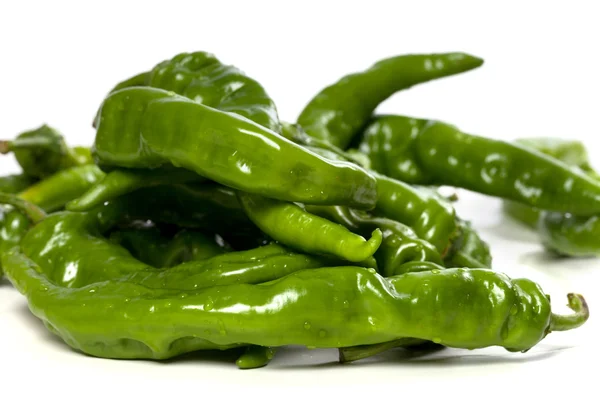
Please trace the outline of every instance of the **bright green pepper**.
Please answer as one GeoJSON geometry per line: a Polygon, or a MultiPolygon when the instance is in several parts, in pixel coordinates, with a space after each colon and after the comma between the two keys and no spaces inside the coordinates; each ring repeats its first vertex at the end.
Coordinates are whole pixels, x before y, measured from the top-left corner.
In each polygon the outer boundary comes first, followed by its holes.
{"type": "Polygon", "coordinates": [[[60,170],[75,166],[87,164],[91,163],[91,157],[90,150],[85,148],[69,148],[66,144],[63,136],[54,129],[46,125],[42,126],[34,130],[24,132],[18,135],[16,139],[11,141],[6,140],[0,141],[0,154],[5,154],[13,152],[24,173],[28,176],[35,178],[43,178],[53,174],[60,170]]]}
{"type": "MultiPolygon", "coordinates": [[[[9,207],[4,206],[0,206],[0,255],[6,252],[11,248],[18,244],[31,225],[29,219],[19,211],[9,207]]],[[[3,275],[2,264],[0,259],[0,279],[3,275]]]]}
{"type": "Polygon", "coordinates": [[[46,211],[50,212],[63,208],[65,204],[81,195],[104,177],[105,175],[95,164],[88,164],[86,165],[76,166],[61,170],[50,176],[36,183],[19,193],[19,197],[27,201],[37,205],[46,211]]]}
{"type": "Polygon", "coordinates": [[[460,187],[493,196],[521,202],[531,206],[554,211],[569,212],[579,215],[591,215],[600,213],[600,183],[580,171],[572,169],[552,158],[521,145],[481,137],[464,133],[450,125],[435,121],[417,120],[400,116],[381,116],[374,119],[366,129],[358,149],[370,156],[374,170],[409,183],[431,185],[446,185],[460,187]]]}
{"type": "Polygon", "coordinates": [[[538,285],[526,279],[509,279],[506,275],[488,270],[451,269],[407,274],[387,279],[361,267],[333,267],[299,271],[270,282],[255,285],[241,284],[192,290],[148,288],[106,273],[95,276],[98,267],[81,262],[76,274],[88,277],[83,285],[64,285],[59,272],[67,263],[54,264],[25,248],[23,254],[15,249],[2,257],[7,275],[16,288],[27,297],[31,311],[70,346],[90,355],[108,358],[166,359],[187,352],[205,349],[224,349],[252,344],[268,347],[277,347],[292,344],[323,348],[335,348],[386,342],[405,337],[428,340],[451,347],[474,348],[501,346],[511,351],[527,351],[551,332],[573,329],[585,323],[590,315],[582,295],[569,294],[569,305],[576,313],[566,316],[551,313],[549,300],[538,285]],[[94,271],[81,271],[91,267],[94,271]]]}
{"type": "Polygon", "coordinates": [[[240,192],[238,198],[248,217],[265,233],[279,242],[291,247],[308,253],[317,254],[332,255],[351,262],[361,262],[372,256],[380,246],[382,239],[382,232],[377,228],[372,228],[370,240],[366,239],[349,231],[346,227],[320,217],[304,210],[298,205],[240,192]]]}
{"type": "Polygon", "coordinates": [[[282,137],[250,121],[231,113],[225,113],[159,89],[145,88],[122,89],[107,98],[101,109],[94,151],[100,164],[130,168],[152,168],[167,165],[173,165],[191,170],[207,178],[236,189],[281,200],[320,204],[345,204],[360,208],[372,208],[376,201],[376,183],[374,178],[362,168],[350,163],[326,160],[282,137]]]}
{"type": "Polygon", "coordinates": [[[303,126],[309,135],[326,141],[342,149],[348,147],[354,137],[365,127],[377,106],[393,94],[397,92],[428,81],[468,71],[483,65],[482,59],[463,53],[447,53],[445,54],[421,54],[403,55],[381,60],[365,71],[348,75],[319,92],[306,106],[298,118],[298,123],[303,126]]]}

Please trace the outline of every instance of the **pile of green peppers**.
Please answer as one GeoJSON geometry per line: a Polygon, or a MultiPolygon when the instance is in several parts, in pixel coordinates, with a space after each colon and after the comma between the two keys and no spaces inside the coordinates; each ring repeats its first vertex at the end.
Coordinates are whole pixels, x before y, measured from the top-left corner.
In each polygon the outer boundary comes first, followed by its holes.
{"type": "Polygon", "coordinates": [[[257,81],[207,52],[182,53],[114,86],[94,114],[95,140],[90,148],[69,147],[60,132],[45,125],[0,143],[0,154],[14,154],[23,173],[0,178],[0,270],[27,300],[32,313],[73,349],[92,356],[119,359],[166,359],[194,351],[239,349],[238,367],[254,368],[266,365],[280,347],[289,345],[339,349],[340,362],[356,361],[396,347],[440,346],[473,349],[499,345],[513,352],[526,352],[551,332],[579,328],[590,316],[583,295],[568,294],[569,315],[555,314],[542,287],[527,279],[513,279],[493,269],[490,248],[468,221],[456,214],[452,199],[439,194],[438,186],[462,188],[501,198],[508,213],[539,231],[546,248],[570,256],[599,254],[600,181],[591,168],[581,143],[534,138],[515,142],[498,141],[462,132],[456,127],[440,121],[376,113],[377,106],[399,90],[478,68],[484,60],[464,53],[402,55],[382,60],[365,70],[342,77],[310,100],[295,122],[280,121],[274,101],[257,81]]]}

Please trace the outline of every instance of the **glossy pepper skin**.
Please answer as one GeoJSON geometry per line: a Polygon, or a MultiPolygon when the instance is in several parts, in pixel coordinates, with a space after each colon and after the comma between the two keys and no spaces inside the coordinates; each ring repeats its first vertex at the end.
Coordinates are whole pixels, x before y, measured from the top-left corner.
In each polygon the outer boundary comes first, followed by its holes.
{"type": "Polygon", "coordinates": [[[110,240],[124,247],[137,259],[157,268],[171,267],[189,261],[201,261],[223,253],[225,249],[218,244],[214,239],[203,233],[183,229],[171,237],[164,234],[156,227],[149,228],[132,228],[120,229],[110,234],[110,240]]]}
{"type": "Polygon", "coordinates": [[[557,160],[521,145],[481,137],[464,133],[453,126],[437,121],[416,120],[401,116],[381,116],[375,118],[366,129],[358,149],[370,156],[373,169],[379,172],[409,183],[432,185],[446,185],[459,187],[502,198],[521,202],[531,206],[554,211],[574,213],[578,215],[592,215],[600,212],[600,184],[581,171],[573,170],[557,160]]]}
{"type": "Polygon", "coordinates": [[[281,200],[321,204],[347,204],[359,208],[372,208],[376,201],[376,180],[365,170],[351,163],[326,160],[265,128],[239,116],[213,109],[160,89],[146,88],[131,88],[115,92],[106,99],[101,109],[94,149],[96,157],[100,164],[130,168],[154,168],[166,165],[173,165],[185,168],[207,178],[232,188],[281,200]]]}
{"type": "MultiPolygon", "coordinates": [[[[509,215],[532,228],[536,229],[541,238],[543,246],[550,251],[563,256],[576,257],[588,257],[600,255],[600,243],[598,239],[600,232],[600,215],[594,215],[586,217],[574,215],[570,213],[561,213],[542,210],[518,203],[505,201],[503,209],[509,215]]],[[[587,152],[583,143],[575,140],[537,137],[519,139],[515,141],[522,145],[541,152],[575,168],[579,168],[593,179],[600,181],[600,178],[590,165],[587,152]]]]}
{"type": "Polygon", "coordinates": [[[104,177],[106,175],[95,164],[88,164],[86,165],[76,166],[61,170],[50,176],[32,185],[18,194],[19,197],[40,207],[48,212],[56,211],[62,208],[69,202],[81,195],[104,177]]]}
{"type": "Polygon", "coordinates": [[[459,227],[459,233],[453,240],[452,246],[444,258],[445,265],[452,267],[483,268],[491,268],[492,264],[492,257],[489,245],[480,237],[470,222],[461,219],[457,219],[457,223],[459,227]]]}
{"type": "Polygon", "coordinates": [[[438,264],[442,263],[441,257],[434,247],[428,242],[418,238],[416,234],[408,227],[399,222],[386,218],[376,217],[341,206],[306,206],[307,210],[313,213],[329,219],[355,232],[363,234],[370,232],[374,229],[379,229],[382,233],[383,238],[380,245],[374,255],[380,274],[384,276],[394,276],[405,272],[405,264],[413,262],[432,262],[438,264]]]}
{"type": "Polygon", "coordinates": [[[159,168],[155,170],[149,169],[116,169],[111,171],[97,184],[91,187],[78,198],[70,202],[66,205],[66,209],[73,211],[87,211],[105,202],[113,199],[119,196],[130,193],[142,188],[162,185],[205,181],[204,178],[188,170],[180,168],[159,168]]]}
{"type": "Polygon", "coordinates": [[[9,193],[14,194],[22,191],[36,182],[36,179],[30,177],[23,174],[14,174],[16,175],[11,175],[0,177],[0,193],[9,193]]]}
{"type": "Polygon", "coordinates": [[[19,134],[16,139],[11,141],[5,140],[0,141],[0,154],[5,154],[12,152],[15,156],[25,175],[35,178],[44,178],[60,170],[70,167],[92,163],[90,150],[82,147],[72,148],[68,147],[62,135],[53,128],[47,125],[42,125],[39,128],[19,134]]]}
{"type": "MultiPolygon", "coordinates": [[[[18,244],[31,225],[29,219],[23,214],[17,210],[12,208],[13,207],[0,206],[0,255],[6,252],[11,248],[18,244]]],[[[1,259],[0,260],[0,278],[2,278],[3,274],[1,259]]]]}
{"type": "Polygon", "coordinates": [[[323,89],[304,108],[298,118],[298,123],[303,126],[309,135],[326,141],[342,149],[348,146],[356,134],[360,133],[370,119],[374,111],[379,104],[395,93],[421,83],[471,70],[484,64],[482,59],[463,53],[443,53],[441,54],[413,54],[396,56],[379,61],[366,70],[345,76],[335,83],[323,89]]]}
{"type": "Polygon", "coordinates": [[[240,192],[238,198],[248,217],[264,232],[275,240],[286,245],[308,253],[330,255],[352,262],[361,262],[372,256],[380,246],[382,239],[381,231],[376,227],[372,230],[370,239],[366,239],[349,231],[346,227],[305,211],[299,206],[295,204],[271,199],[256,195],[240,192]]]}
{"type": "Polygon", "coordinates": [[[204,105],[224,111],[238,114],[277,133],[281,133],[281,126],[274,101],[270,98],[264,88],[255,80],[245,75],[242,71],[235,67],[221,63],[213,54],[206,52],[180,53],[169,60],[165,60],[154,67],[151,71],[137,75],[117,85],[113,91],[136,86],[148,86],[167,90],[189,98],[204,105]]]}
{"type": "MultiPolygon", "coordinates": [[[[249,344],[272,347],[294,344],[324,348],[335,348],[386,342],[405,337],[429,340],[451,347],[476,348],[499,345],[511,351],[525,351],[534,346],[550,332],[576,328],[587,320],[589,313],[582,297],[570,294],[570,305],[576,312],[569,316],[552,315],[548,298],[534,282],[522,279],[511,280],[506,275],[486,270],[453,269],[408,274],[387,279],[361,267],[336,267],[299,271],[270,282],[254,285],[245,284],[211,287],[197,290],[153,289],[127,281],[117,281],[108,276],[91,278],[86,285],[66,287],[48,278],[56,275],[51,265],[42,259],[37,262],[14,249],[2,257],[7,276],[19,291],[27,297],[30,310],[70,346],[91,355],[109,358],[165,359],[187,352],[205,349],[224,349],[249,344]],[[322,312],[314,313],[315,306],[322,312]]],[[[78,269],[87,268],[82,262],[78,269]]]]}

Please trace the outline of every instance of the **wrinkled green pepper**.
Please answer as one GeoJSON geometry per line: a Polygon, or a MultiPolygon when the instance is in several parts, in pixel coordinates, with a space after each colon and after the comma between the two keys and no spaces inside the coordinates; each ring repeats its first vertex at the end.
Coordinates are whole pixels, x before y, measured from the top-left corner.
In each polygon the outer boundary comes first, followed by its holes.
{"type": "Polygon", "coordinates": [[[73,274],[81,278],[76,286],[72,280],[64,282],[64,269],[70,262],[51,263],[52,256],[41,257],[27,248],[28,238],[34,238],[31,230],[24,240],[24,254],[14,249],[2,257],[7,275],[16,288],[27,297],[31,311],[70,346],[91,355],[108,358],[166,359],[187,352],[205,349],[224,349],[252,344],[268,347],[277,347],[292,344],[323,348],[335,348],[386,342],[407,337],[428,340],[448,346],[472,349],[499,345],[510,351],[527,351],[551,332],[573,329],[584,324],[590,315],[584,300],[580,295],[569,294],[569,306],[576,312],[566,316],[552,314],[549,300],[538,285],[526,279],[509,279],[506,275],[488,270],[449,269],[407,274],[386,278],[361,267],[330,267],[299,271],[263,284],[241,284],[190,290],[172,288],[155,289],[124,280],[114,264],[107,273],[95,263],[80,262],[73,274]]]}
{"type": "Polygon", "coordinates": [[[167,165],[186,168],[214,181],[240,190],[281,200],[320,204],[334,204],[351,205],[358,208],[373,208],[377,197],[375,180],[368,172],[354,164],[340,161],[326,160],[261,126],[241,117],[204,106],[188,99],[159,89],[147,88],[132,88],[118,91],[108,97],[101,108],[94,150],[95,156],[100,164],[130,168],[154,168],[167,165]]]}
{"type": "Polygon", "coordinates": [[[277,133],[282,132],[275,104],[261,85],[234,66],[222,64],[214,55],[206,52],[180,53],[169,60],[165,60],[154,67],[151,71],[137,75],[119,84],[114,88],[113,92],[124,88],[146,86],[158,88],[173,92],[186,97],[210,107],[237,114],[255,122],[277,133]]]}
{"type": "Polygon", "coordinates": [[[354,137],[361,132],[370,119],[374,111],[379,104],[395,93],[418,84],[471,70],[484,64],[482,59],[463,53],[446,53],[444,54],[416,54],[396,56],[379,61],[367,70],[345,76],[335,83],[325,88],[314,97],[302,111],[298,118],[298,122],[309,135],[326,141],[342,149],[348,147],[354,137]]]}
{"type": "Polygon", "coordinates": [[[520,202],[543,209],[587,216],[600,213],[600,182],[596,181],[581,171],[572,169],[557,160],[519,144],[490,139],[464,133],[452,126],[438,121],[419,120],[401,116],[380,116],[375,118],[366,129],[358,148],[370,157],[374,170],[409,183],[429,185],[446,185],[460,187],[489,195],[520,202]]]}

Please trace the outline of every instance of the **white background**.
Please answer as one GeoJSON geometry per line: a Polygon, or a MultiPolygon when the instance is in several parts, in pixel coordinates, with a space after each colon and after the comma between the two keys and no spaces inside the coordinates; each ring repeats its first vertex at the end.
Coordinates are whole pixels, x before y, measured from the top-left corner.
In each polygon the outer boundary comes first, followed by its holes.
{"type": "MultiPolygon", "coordinates": [[[[0,135],[7,138],[46,122],[61,130],[71,144],[89,144],[93,141],[92,118],[105,93],[118,82],[182,51],[204,50],[213,52],[224,62],[235,64],[263,84],[276,102],[282,119],[293,121],[303,106],[318,90],[347,73],[367,67],[378,59],[402,53],[464,51],[483,57],[486,63],[479,70],[416,87],[397,95],[380,107],[380,111],[441,119],[457,125],[465,131],[507,140],[522,136],[557,136],[583,140],[589,147],[595,165],[599,153],[598,96],[600,92],[600,25],[593,1],[411,2],[239,1],[166,1],[158,2],[86,2],[38,1],[0,2],[0,135]]],[[[582,398],[596,398],[595,366],[598,355],[598,325],[594,315],[599,306],[600,262],[596,259],[557,261],[543,253],[534,235],[501,216],[500,201],[460,191],[459,213],[474,224],[492,247],[495,269],[536,280],[551,294],[557,310],[564,311],[567,291],[584,292],[593,312],[588,325],[576,331],[552,334],[528,354],[512,354],[500,349],[469,351],[446,350],[433,356],[404,361],[398,351],[357,365],[337,366],[335,352],[292,349],[278,354],[272,364],[260,370],[238,371],[232,363],[197,356],[173,362],[115,361],[96,359],[77,354],[55,339],[28,313],[25,302],[6,281],[0,284],[0,389],[4,393],[38,396],[97,397],[139,395],[146,398],[184,395],[188,398],[266,395],[279,390],[279,396],[375,396],[390,390],[397,397],[460,395],[469,398],[520,397],[528,392],[544,398],[567,394],[582,398]]],[[[0,159],[0,174],[18,171],[11,157],[0,159]]]]}

